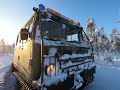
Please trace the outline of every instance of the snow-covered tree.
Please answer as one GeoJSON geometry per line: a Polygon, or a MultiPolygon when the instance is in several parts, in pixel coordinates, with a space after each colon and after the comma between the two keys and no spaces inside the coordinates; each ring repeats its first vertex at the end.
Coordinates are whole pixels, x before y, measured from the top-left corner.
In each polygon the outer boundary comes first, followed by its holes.
{"type": "Polygon", "coordinates": [[[88,19],[87,21],[86,28],[87,29],[86,32],[90,40],[90,42],[91,42],[93,46],[95,51],[109,49],[108,45],[109,46],[108,44],[110,43],[108,38],[104,32],[104,28],[102,27],[98,27],[96,24],[94,19],[90,19],[92,20],[88,19]]]}
{"type": "Polygon", "coordinates": [[[111,43],[111,51],[119,51],[120,53],[120,34],[116,28],[113,28],[111,34],[110,33],[111,43]]]}
{"type": "Polygon", "coordinates": [[[6,50],[5,42],[3,38],[0,40],[0,52],[1,56],[3,54],[5,54],[6,50]]]}
{"type": "Polygon", "coordinates": [[[3,38],[0,40],[0,55],[11,54],[13,54],[14,48],[15,47],[14,43],[11,45],[8,44],[8,42],[7,44],[3,38]]]}

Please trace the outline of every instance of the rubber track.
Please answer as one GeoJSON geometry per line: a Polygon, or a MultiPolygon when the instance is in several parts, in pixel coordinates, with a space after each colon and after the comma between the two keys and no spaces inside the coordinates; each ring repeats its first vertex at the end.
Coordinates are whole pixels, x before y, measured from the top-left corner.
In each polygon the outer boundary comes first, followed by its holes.
{"type": "Polygon", "coordinates": [[[35,90],[34,86],[31,84],[25,81],[27,80],[23,79],[23,78],[20,74],[19,72],[13,72],[13,73],[17,78],[22,85],[26,90],[35,90]]]}

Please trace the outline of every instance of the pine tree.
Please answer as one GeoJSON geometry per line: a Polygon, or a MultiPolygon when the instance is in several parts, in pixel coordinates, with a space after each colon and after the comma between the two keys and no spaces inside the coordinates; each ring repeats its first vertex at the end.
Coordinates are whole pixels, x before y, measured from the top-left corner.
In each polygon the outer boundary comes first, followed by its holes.
{"type": "Polygon", "coordinates": [[[0,41],[0,51],[1,55],[4,55],[6,51],[6,48],[4,39],[2,38],[0,41]]]}

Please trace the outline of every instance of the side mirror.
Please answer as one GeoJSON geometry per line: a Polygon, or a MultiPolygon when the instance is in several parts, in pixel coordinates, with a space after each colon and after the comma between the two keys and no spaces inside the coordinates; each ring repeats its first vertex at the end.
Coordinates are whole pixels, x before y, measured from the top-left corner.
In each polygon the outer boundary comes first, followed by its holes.
{"type": "Polygon", "coordinates": [[[21,28],[20,34],[21,40],[27,40],[28,39],[29,31],[28,29],[24,28],[22,30],[21,28]]]}

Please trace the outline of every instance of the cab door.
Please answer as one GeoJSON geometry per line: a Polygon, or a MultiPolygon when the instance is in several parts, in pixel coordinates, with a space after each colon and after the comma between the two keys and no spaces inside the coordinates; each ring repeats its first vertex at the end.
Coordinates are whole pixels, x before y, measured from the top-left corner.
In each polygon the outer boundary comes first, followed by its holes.
{"type": "MultiPolygon", "coordinates": [[[[32,53],[32,39],[30,35],[32,34],[29,34],[28,37],[28,39],[26,40],[22,40],[22,46],[21,50],[22,54],[22,63],[21,61],[22,65],[22,66],[27,75],[27,76],[31,77],[31,67],[32,53]]],[[[32,32],[33,22],[31,21],[32,22],[28,24],[29,33],[33,33],[32,32]]]]}

